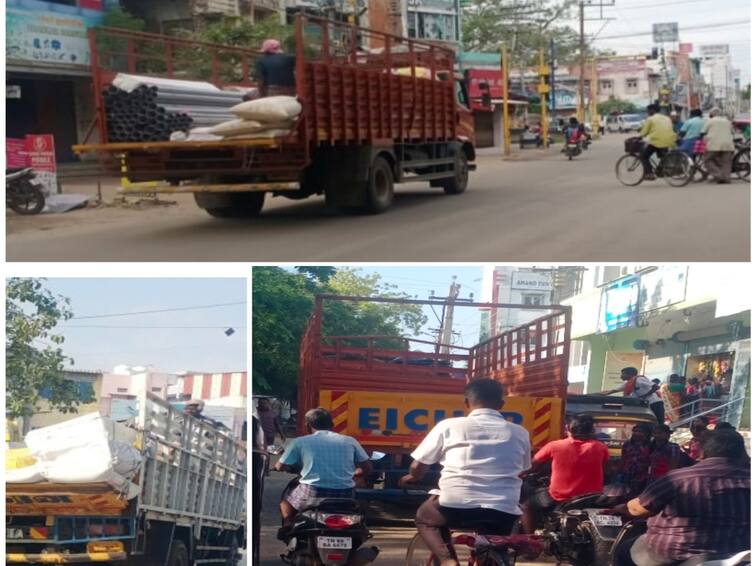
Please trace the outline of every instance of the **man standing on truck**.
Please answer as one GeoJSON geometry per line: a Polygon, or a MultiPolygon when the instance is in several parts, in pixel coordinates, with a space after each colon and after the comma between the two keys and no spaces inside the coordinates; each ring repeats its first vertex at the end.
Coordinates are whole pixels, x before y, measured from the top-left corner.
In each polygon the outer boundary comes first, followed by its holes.
{"type": "Polygon", "coordinates": [[[451,555],[444,536],[450,528],[477,528],[491,534],[509,535],[521,511],[518,505],[522,483],[519,475],[530,467],[531,451],[529,433],[522,427],[507,421],[499,412],[503,404],[503,390],[501,384],[491,379],[480,379],[469,382],[464,391],[464,404],[471,412],[465,417],[445,419],[434,427],[411,455],[414,460],[407,475],[400,479],[400,485],[405,487],[420,480],[433,464],[441,464],[440,495],[432,495],[418,510],[416,516],[417,530],[427,546],[440,561],[440,566],[457,566],[458,562],[451,555]]]}
{"type": "Polygon", "coordinates": [[[535,472],[549,461],[552,461],[550,485],[547,490],[539,488],[526,502],[522,520],[523,530],[527,533],[534,533],[540,514],[553,508],[558,504],[579,496],[594,493],[602,493],[604,485],[604,466],[609,460],[609,451],[605,444],[595,438],[594,422],[592,415],[579,415],[570,422],[568,438],[549,442],[537,452],[533,460],[535,472]]]}
{"type": "Polygon", "coordinates": [[[291,55],[285,54],[278,39],[266,39],[263,43],[260,51],[261,55],[255,65],[255,76],[260,97],[283,95],[295,96],[295,58],[291,55]]]}
{"type": "Polygon", "coordinates": [[[279,539],[292,525],[298,511],[314,504],[321,498],[353,498],[355,485],[354,476],[357,469],[363,474],[370,474],[371,466],[367,453],[355,439],[332,431],[333,421],[331,414],[326,409],[319,407],[306,412],[305,419],[310,434],[293,440],[289,445],[275,466],[275,470],[301,474],[299,484],[289,492],[285,491],[280,503],[283,526],[279,534],[279,539]]]}
{"type": "Polygon", "coordinates": [[[644,375],[640,375],[637,369],[633,367],[626,367],[621,370],[620,379],[626,383],[619,388],[599,393],[603,395],[609,395],[619,392],[623,392],[624,396],[637,398],[647,402],[649,407],[655,415],[659,424],[665,424],[665,410],[663,401],[656,391],[660,388],[644,375]]]}

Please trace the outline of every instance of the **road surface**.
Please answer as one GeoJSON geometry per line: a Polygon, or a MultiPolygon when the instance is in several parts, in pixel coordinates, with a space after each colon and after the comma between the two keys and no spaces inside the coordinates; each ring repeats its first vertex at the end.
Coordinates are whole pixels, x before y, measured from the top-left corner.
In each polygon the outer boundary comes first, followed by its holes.
{"type": "MultiPolygon", "coordinates": [[[[345,216],[326,207],[319,196],[300,201],[269,197],[262,217],[243,221],[215,220],[196,208],[190,195],[177,195],[177,205],[132,209],[112,207],[76,211],[65,214],[28,217],[7,213],[7,256],[10,261],[470,261],[526,261],[530,262],[631,261],[750,261],[750,185],[737,181],[730,185],[696,184],[674,189],[659,180],[628,189],[617,182],[612,168],[623,151],[623,135],[612,134],[595,143],[588,152],[570,163],[556,151],[524,150],[518,159],[503,162],[496,154],[480,156],[467,193],[451,197],[417,184],[398,188],[393,209],[379,216],[345,216]]],[[[90,180],[84,192],[97,192],[90,180]]]]}
{"type": "MultiPolygon", "coordinates": [[[[278,502],[283,489],[293,476],[277,472],[271,472],[270,476],[266,478],[263,504],[260,551],[260,566],[282,566],[282,562],[279,555],[285,551],[284,544],[276,539],[277,531],[280,525],[280,517],[278,509],[278,502]]],[[[377,566],[404,566],[407,548],[416,531],[412,521],[397,521],[390,526],[378,526],[370,525],[370,530],[373,536],[369,543],[376,545],[380,548],[380,554],[373,564],[377,566]]],[[[554,562],[533,562],[517,561],[517,566],[553,566],[554,562]]]]}

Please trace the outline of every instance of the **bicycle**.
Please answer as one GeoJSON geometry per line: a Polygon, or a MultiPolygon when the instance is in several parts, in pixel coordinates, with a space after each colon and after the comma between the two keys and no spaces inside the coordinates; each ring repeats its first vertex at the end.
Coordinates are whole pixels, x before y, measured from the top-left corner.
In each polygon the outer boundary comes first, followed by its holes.
{"type": "Polygon", "coordinates": [[[739,147],[734,156],[732,162],[732,173],[736,175],[741,181],[749,182],[750,176],[750,144],[748,142],[739,147]]]}
{"type": "MultiPolygon", "coordinates": [[[[483,535],[476,532],[468,533],[450,534],[451,543],[450,548],[452,557],[461,564],[465,563],[469,566],[514,566],[519,555],[533,561],[544,551],[543,537],[536,535],[513,535],[509,536],[491,535],[483,535]]],[[[427,547],[420,535],[416,534],[411,541],[407,550],[406,566],[438,566],[440,562],[427,547]]]]}
{"type": "MultiPolygon", "coordinates": [[[[651,156],[650,161],[652,170],[657,177],[662,177],[671,187],[683,187],[691,181],[695,170],[691,159],[687,154],[675,149],[669,149],[659,160],[655,154],[651,156]]],[[[615,173],[617,178],[624,186],[637,186],[645,180],[644,168],[642,162],[641,155],[645,147],[644,141],[640,138],[633,137],[625,140],[625,154],[616,162],[615,173]]]]}

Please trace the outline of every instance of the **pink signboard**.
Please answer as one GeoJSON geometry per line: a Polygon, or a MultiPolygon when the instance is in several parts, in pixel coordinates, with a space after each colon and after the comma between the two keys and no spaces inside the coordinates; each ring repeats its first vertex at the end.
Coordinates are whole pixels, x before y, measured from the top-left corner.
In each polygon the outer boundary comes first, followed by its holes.
{"type": "Polygon", "coordinates": [[[688,54],[692,53],[693,49],[693,44],[691,43],[680,43],[679,46],[679,52],[684,54],[688,54]]]}
{"type": "Polygon", "coordinates": [[[26,143],[24,139],[6,138],[6,166],[10,169],[28,167],[28,159],[26,153],[26,143]]]}
{"type": "Polygon", "coordinates": [[[29,166],[33,168],[36,174],[36,178],[44,185],[49,193],[57,192],[56,165],[54,139],[53,135],[47,134],[41,135],[29,135],[25,136],[26,150],[29,166]]]}
{"type": "Polygon", "coordinates": [[[646,66],[646,62],[644,58],[639,58],[632,57],[628,58],[621,58],[598,60],[597,65],[597,70],[599,75],[603,75],[617,73],[639,73],[645,70],[646,66]]]}

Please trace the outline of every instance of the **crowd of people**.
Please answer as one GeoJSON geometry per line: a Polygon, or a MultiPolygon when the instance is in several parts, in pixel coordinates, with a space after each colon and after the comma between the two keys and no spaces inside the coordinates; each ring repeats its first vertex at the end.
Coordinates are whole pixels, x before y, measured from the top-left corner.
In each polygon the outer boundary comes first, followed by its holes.
{"type": "MultiPolygon", "coordinates": [[[[462,528],[507,535],[521,517],[522,531],[531,532],[538,516],[568,499],[604,490],[604,470],[611,470],[609,450],[597,437],[591,415],[578,415],[569,425],[567,438],[549,442],[532,456],[528,430],[505,419],[500,412],[504,402],[502,386],[494,380],[480,379],[468,384],[463,395],[468,416],[442,420],[433,428],[411,455],[413,462],[398,484],[407,488],[421,481],[434,465],[442,466],[438,489],[417,511],[416,522],[419,534],[442,566],[459,566],[449,547],[449,530],[462,528]],[[543,469],[549,463],[549,487],[524,492],[522,478],[543,469]]],[[[670,441],[671,429],[660,421],[656,426],[637,425],[621,452],[621,480],[629,487],[624,502],[610,511],[628,518],[648,518],[647,534],[628,541],[620,556],[622,565],[658,566],[675,564],[693,556],[731,554],[750,547],[750,465],[743,438],[730,424],[719,423],[711,430],[707,421],[697,420],[692,427],[692,440],[684,447],[670,441]]],[[[296,512],[324,497],[353,497],[355,472],[369,473],[368,455],[353,438],[332,432],[333,418],[324,408],[310,409],[305,418],[311,434],[292,440],[275,468],[286,471],[300,470],[300,486],[282,496],[281,509],[284,525],[290,524],[296,512]]],[[[643,396],[647,390],[656,393],[655,384],[626,367],[624,394],[643,396]]]]}
{"type": "MultiPolygon", "coordinates": [[[[710,180],[720,184],[731,183],[732,162],[735,150],[734,134],[735,130],[732,123],[719,108],[709,109],[708,118],[704,120],[702,110],[698,109],[691,110],[689,119],[683,122],[676,116],[663,114],[659,105],[654,103],[647,106],[648,117],[644,122],[640,131],[640,136],[646,139],[647,143],[641,156],[646,180],[655,180],[655,175],[649,159],[654,153],[661,157],[671,149],[678,147],[692,157],[697,153],[703,153],[704,167],[710,175],[710,180]]],[[[749,128],[745,136],[749,142],[749,128]]]]}

